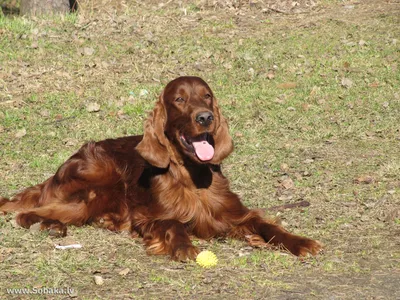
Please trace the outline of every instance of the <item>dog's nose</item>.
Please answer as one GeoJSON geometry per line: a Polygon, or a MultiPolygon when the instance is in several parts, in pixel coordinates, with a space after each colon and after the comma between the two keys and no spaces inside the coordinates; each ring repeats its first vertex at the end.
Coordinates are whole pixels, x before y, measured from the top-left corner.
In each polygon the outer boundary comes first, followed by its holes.
{"type": "Polygon", "coordinates": [[[212,112],[207,111],[205,112],[201,112],[197,114],[195,118],[196,122],[205,127],[209,126],[212,122],[214,120],[214,116],[213,116],[212,112]]]}

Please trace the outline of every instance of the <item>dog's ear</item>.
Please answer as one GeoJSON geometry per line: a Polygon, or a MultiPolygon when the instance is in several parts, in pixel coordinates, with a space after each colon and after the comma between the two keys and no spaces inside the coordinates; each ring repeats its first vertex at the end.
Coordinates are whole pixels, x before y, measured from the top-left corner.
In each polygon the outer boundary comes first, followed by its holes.
{"type": "Polygon", "coordinates": [[[228,124],[226,120],[222,115],[217,103],[216,99],[214,99],[213,109],[216,125],[216,129],[214,135],[213,133],[215,151],[214,156],[210,163],[215,164],[219,164],[232,152],[234,147],[232,139],[229,133],[229,129],[228,124]]]}
{"type": "Polygon", "coordinates": [[[159,100],[156,104],[154,110],[150,114],[148,118],[144,124],[144,135],[142,141],[137,145],[136,149],[138,152],[147,162],[156,167],[163,168],[167,168],[170,162],[170,155],[168,150],[168,146],[169,142],[164,133],[165,126],[166,122],[166,113],[165,108],[163,102],[163,96],[161,95],[159,100]]]}

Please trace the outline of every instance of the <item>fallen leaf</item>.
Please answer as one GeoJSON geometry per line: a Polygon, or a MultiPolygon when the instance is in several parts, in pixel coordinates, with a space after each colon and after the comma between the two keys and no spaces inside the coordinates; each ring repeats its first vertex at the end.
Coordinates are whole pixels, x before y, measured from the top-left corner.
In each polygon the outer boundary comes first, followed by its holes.
{"type": "Polygon", "coordinates": [[[89,62],[86,66],[90,68],[94,68],[98,65],[97,64],[93,62],[89,62]]]}
{"type": "Polygon", "coordinates": [[[67,147],[76,146],[78,142],[77,140],[68,138],[69,139],[64,139],[63,141],[67,147]]]}
{"type": "Polygon", "coordinates": [[[16,138],[21,138],[27,134],[25,133],[27,133],[25,128],[21,128],[23,129],[18,130],[15,135],[16,138]]]}
{"type": "Polygon", "coordinates": [[[270,80],[272,80],[275,76],[274,71],[273,70],[269,70],[267,74],[267,78],[270,80]]]}
{"type": "Polygon", "coordinates": [[[39,113],[42,117],[46,117],[46,118],[50,116],[50,111],[46,109],[42,109],[39,113]]]}
{"type": "Polygon", "coordinates": [[[303,177],[302,174],[298,173],[300,172],[295,172],[294,175],[297,181],[302,181],[303,177]]]}
{"type": "Polygon", "coordinates": [[[353,84],[352,80],[351,80],[348,78],[343,77],[341,83],[342,86],[346,88],[350,88],[354,85],[353,84]]]}
{"type": "Polygon", "coordinates": [[[287,202],[291,200],[292,198],[293,200],[293,195],[289,194],[290,195],[282,195],[278,197],[278,200],[281,201],[287,202]]]}
{"type": "Polygon", "coordinates": [[[229,63],[225,63],[224,66],[223,64],[224,68],[228,69],[228,70],[233,68],[232,64],[228,62],[229,63]]]}
{"type": "MultiPolygon", "coordinates": [[[[204,71],[204,67],[201,63],[197,62],[194,64],[194,68],[198,71],[204,71]]],[[[159,80],[158,82],[160,82],[159,80]]]]}
{"type": "Polygon", "coordinates": [[[75,43],[79,45],[83,45],[85,42],[85,40],[81,38],[74,38],[73,42],[74,40],[74,44],[75,43]]]}
{"type": "Polygon", "coordinates": [[[277,87],[279,88],[286,89],[293,89],[297,87],[297,83],[293,82],[288,82],[279,84],[278,85],[277,87]]]}
{"type": "Polygon", "coordinates": [[[125,276],[126,275],[130,272],[130,269],[128,268],[126,268],[122,270],[119,272],[119,275],[125,276]]]}
{"type": "Polygon", "coordinates": [[[357,43],[353,41],[349,41],[345,40],[344,43],[345,45],[350,47],[354,47],[357,43]]]}
{"type": "Polygon", "coordinates": [[[366,175],[362,175],[364,176],[361,176],[353,180],[354,183],[359,184],[370,184],[376,181],[375,180],[372,176],[366,175]]]}
{"type": "Polygon", "coordinates": [[[303,103],[302,106],[303,111],[308,111],[310,107],[311,106],[307,103],[303,103]]]}
{"type": "Polygon", "coordinates": [[[286,172],[290,169],[289,168],[288,164],[284,163],[283,162],[280,166],[281,171],[286,172]]]}
{"type": "Polygon", "coordinates": [[[377,82],[372,82],[374,83],[370,83],[369,86],[370,87],[376,88],[379,87],[379,83],[377,82]]]}
{"type": "Polygon", "coordinates": [[[276,98],[274,102],[278,104],[285,104],[286,100],[283,98],[277,97],[279,98],[276,98]]]}
{"type": "Polygon", "coordinates": [[[86,110],[89,112],[96,112],[100,111],[100,106],[99,104],[95,102],[92,102],[86,105],[86,110]]]}
{"type": "MultiPolygon", "coordinates": [[[[246,256],[250,255],[254,248],[252,247],[245,247],[240,249],[238,255],[239,257],[246,256]]],[[[248,236],[246,236],[247,241],[256,241],[256,239],[255,235],[250,236],[249,234],[248,236]]],[[[262,242],[258,237],[257,242],[262,242]]],[[[252,243],[252,246],[255,246],[256,243],[252,243]]],[[[264,242],[265,244],[265,241],[264,242]]],[[[261,246],[261,243],[260,244],[261,246]]]]}
{"type": "Polygon", "coordinates": [[[281,181],[280,184],[284,189],[290,189],[294,188],[294,185],[295,187],[293,180],[289,177],[287,177],[281,181]]]}
{"type": "Polygon", "coordinates": [[[312,90],[310,92],[310,96],[313,96],[317,94],[320,90],[320,88],[316,86],[313,86],[312,90]]]}

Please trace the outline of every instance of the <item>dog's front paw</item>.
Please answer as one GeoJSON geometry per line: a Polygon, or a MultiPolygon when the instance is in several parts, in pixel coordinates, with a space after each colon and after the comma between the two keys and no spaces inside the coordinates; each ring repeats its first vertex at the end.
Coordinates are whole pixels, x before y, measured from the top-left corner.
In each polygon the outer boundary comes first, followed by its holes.
{"type": "Polygon", "coordinates": [[[44,231],[48,231],[49,235],[55,237],[65,237],[67,234],[67,226],[64,224],[60,222],[51,220],[46,220],[48,221],[43,221],[40,225],[40,229],[44,231]]]}
{"type": "Polygon", "coordinates": [[[287,247],[290,252],[297,256],[304,257],[309,255],[313,255],[314,256],[318,254],[322,251],[323,247],[323,245],[318,241],[303,237],[297,236],[295,236],[292,241],[291,246],[287,247]]]}
{"type": "Polygon", "coordinates": [[[33,213],[19,213],[16,217],[17,224],[18,224],[22,227],[29,229],[31,225],[42,221],[42,218],[33,213]]]}
{"type": "Polygon", "coordinates": [[[200,251],[198,248],[192,245],[179,245],[172,250],[171,257],[172,259],[178,261],[182,261],[182,262],[190,260],[195,260],[197,256],[200,251]]]}

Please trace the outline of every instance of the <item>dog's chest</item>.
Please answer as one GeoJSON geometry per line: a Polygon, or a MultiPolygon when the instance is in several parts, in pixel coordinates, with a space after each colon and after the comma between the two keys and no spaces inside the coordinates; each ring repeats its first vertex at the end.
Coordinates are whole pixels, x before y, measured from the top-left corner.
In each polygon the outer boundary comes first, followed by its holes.
{"type": "Polygon", "coordinates": [[[163,213],[165,218],[178,220],[183,223],[205,223],[214,222],[215,216],[219,215],[222,208],[223,198],[225,194],[224,192],[227,188],[226,180],[218,174],[213,174],[211,179],[205,188],[198,188],[191,178],[188,174],[174,174],[174,177],[169,174],[164,174],[154,185],[154,195],[163,213]],[[175,175],[181,175],[179,177],[175,175]]]}

